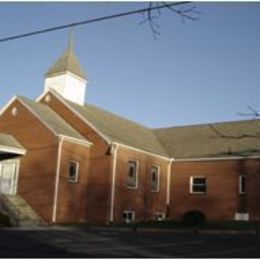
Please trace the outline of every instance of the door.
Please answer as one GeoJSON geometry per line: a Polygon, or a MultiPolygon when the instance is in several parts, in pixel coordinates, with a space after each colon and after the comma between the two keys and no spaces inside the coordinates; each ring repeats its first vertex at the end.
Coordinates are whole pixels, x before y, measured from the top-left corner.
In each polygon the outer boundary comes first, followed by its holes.
{"type": "Polygon", "coordinates": [[[17,162],[15,161],[7,161],[1,163],[0,172],[0,193],[8,195],[13,195],[16,193],[17,175],[17,162]]]}

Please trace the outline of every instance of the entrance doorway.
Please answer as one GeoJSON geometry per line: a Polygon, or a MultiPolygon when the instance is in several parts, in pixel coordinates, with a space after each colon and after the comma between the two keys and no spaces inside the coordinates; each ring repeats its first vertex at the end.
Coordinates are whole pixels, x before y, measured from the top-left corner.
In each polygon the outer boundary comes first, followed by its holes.
{"type": "Polygon", "coordinates": [[[0,194],[13,195],[15,195],[17,190],[18,170],[18,165],[19,165],[17,160],[6,160],[8,161],[4,161],[0,162],[0,194]]]}

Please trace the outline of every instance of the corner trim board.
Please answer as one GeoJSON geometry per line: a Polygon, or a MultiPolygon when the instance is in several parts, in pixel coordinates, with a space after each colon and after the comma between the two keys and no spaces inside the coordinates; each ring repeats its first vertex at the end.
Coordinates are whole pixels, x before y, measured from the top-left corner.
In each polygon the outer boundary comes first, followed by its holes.
{"type": "Polygon", "coordinates": [[[55,223],[57,219],[57,212],[58,194],[59,184],[60,168],[61,160],[62,144],[64,139],[61,137],[59,138],[58,151],[57,158],[56,173],[55,184],[54,191],[53,208],[52,218],[52,222],[55,223]]]}
{"type": "Polygon", "coordinates": [[[114,221],[114,209],[115,191],[116,173],[117,160],[117,156],[118,146],[116,143],[113,148],[113,162],[112,175],[111,192],[110,210],[110,215],[109,219],[111,223],[112,222],[114,221]]]}

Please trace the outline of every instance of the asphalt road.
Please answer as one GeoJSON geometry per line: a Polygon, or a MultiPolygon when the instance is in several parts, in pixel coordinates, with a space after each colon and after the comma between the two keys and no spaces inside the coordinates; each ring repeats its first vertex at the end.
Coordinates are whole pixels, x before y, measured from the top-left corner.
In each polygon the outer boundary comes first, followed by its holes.
{"type": "Polygon", "coordinates": [[[112,230],[104,228],[75,229],[71,228],[45,228],[43,229],[28,230],[10,229],[4,229],[0,230],[0,257],[3,258],[45,258],[49,257],[54,258],[90,258],[132,258],[136,257],[141,258],[219,258],[260,258],[260,239],[252,234],[196,234],[188,233],[141,231],[136,232],[119,230],[112,230]]]}

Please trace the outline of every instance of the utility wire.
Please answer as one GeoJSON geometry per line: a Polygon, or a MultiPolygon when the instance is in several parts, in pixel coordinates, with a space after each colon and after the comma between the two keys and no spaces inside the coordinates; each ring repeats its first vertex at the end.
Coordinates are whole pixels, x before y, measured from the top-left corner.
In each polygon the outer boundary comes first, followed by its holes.
{"type": "Polygon", "coordinates": [[[157,6],[139,9],[134,10],[115,14],[110,15],[91,19],[78,22],[71,23],[54,27],[52,27],[40,30],[30,32],[12,36],[0,39],[0,43],[8,41],[15,40],[21,38],[29,37],[34,35],[46,33],[71,27],[79,26],[81,25],[108,20],[131,15],[146,12],[150,12],[151,10],[160,9],[166,8],[170,6],[174,6],[186,4],[191,3],[189,2],[174,2],[176,3],[167,4],[167,6],[165,5],[166,4],[157,6]]]}

